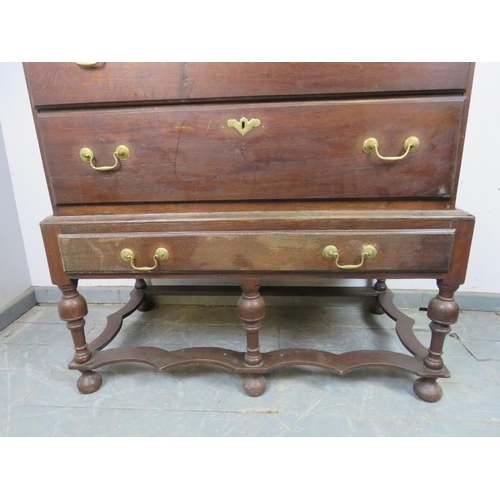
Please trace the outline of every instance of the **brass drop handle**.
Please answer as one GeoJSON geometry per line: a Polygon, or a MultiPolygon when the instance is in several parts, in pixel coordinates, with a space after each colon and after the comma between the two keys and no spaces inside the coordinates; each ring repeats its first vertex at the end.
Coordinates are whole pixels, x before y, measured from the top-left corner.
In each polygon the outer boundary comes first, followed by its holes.
{"type": "Polygon", "coordinates": [[[78,66],[86,68],[95,66],[99,64],[99,62],[75,62],[78,66]]]}
{"type": "Polygon", "coordinates": [[[98,167],[93,163],[95,156],[93,151],[89,148],[85,147],[80,150],[79,154],[82,161],[90,164],[93,169],[99,171],[106,171],[111,170],[117,167],[120,161],[127,160],[130,156],[130,151],[128,147],[123,145],[118,145],[114,152],[113,155],[115,159],[115,163],[111,166],[104,166],[98,167]]]}
{"type": "Polygon", "coordinates": [[[400,156],[390,156],[386,157],[381,155],[379,152],[379,141],[375,138],[372,137],[365,140],[363,144],[363,151],[368,154],[376,153],[377,157],[382,160],[387,161],[395,161],[404,159],[408,154],[416,152],[420,146],[420,140],[414,136],[409,136],[404,142],[404,154],[400,156]]]}
{"type": "Polygon", "coordinates": [[[161,247],[156,249],[153,257],[154,261],[154,266],[150,267],[135,267],[134,261],[136,256],[134,252],[130,249],[126,248],[122,249],[120,253],[121,259],[126,262],[130,262],[131,267],[135,270],[140,271],[148,272],[152,271],[158,267],[159,261],[165,261],[169,259],[169,253],[167,249],[161,247]]]}
{"type": "Polygon", "coordinates": [[[359,264],[351,265],[341,265],[338,263],[340,256],[338,249],[332,245],[327,245],[323,250],[323,257],[328,260],[334,260],[337,267],[344,270],[351,270],[359,268],[365,263],[365,260],[369,260],[374,259],[377,255],[377,249],[372,245],[364,245],[362,248],[361,262],[359,264]]]}

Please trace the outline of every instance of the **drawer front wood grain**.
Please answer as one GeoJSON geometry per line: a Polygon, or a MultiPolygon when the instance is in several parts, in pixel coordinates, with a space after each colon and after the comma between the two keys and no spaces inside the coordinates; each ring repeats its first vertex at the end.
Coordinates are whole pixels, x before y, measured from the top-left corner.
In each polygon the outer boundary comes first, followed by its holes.
{"type": "Polygon", "coordinates": [[[99,63],[95,66],[89,67],[81,67],[71,62],[64,63],[24,63],[24,69],[33,106],[37,108],[48,106],[66,106],[86,104],[116,104],[123,103],[171,100],[178,100],[181,96],[182,74],[182,63],[99,63]]]}
{"type": "Polygon", "coordinates": [[[454,91],[460,92],[465,89],[469,70],[469,63],[239,63],[186,63],[186,93],[191,98],[235,97],[288,95],[343,94],[454,91]]]}
{"type": "Polygon", "coordinates": [[[139,267],[153,267],[156,248],[165,248],[169,254],[168,260],[160,262],[152,274],[207,272],[322,272],[336,274],[368,273],[382,271],[446,272],[449,268],[455,231],[451,229],[423,230],[333,231],[225,232],[168,233],[96,234],[58,235],[65,272],[69,274],[92,274],[125,273],[138,274],[129,263],[121,259],[121,251],[126,248],[132,250],[135,255],[134,266],[139,267]],[[356,265],[361,262],[363,245],[374,245],[378,255],[372,260],[367,260],[356,270],[342,270],[323,256],[323,249],[329,245],[335,245],[339,252],[339,266],[356,265]]]}
{"type": "Polygon", "coordinates": [[[96,103],[109,104],[196,99],[222,99],[340,94],[423,92],[464,92],[469,70],[469,63],[125,63],[111,62],[89,67],[81,67],[74,63],[25,63],[24,67],[34,107],[65,106],[96,103]]]}
{"type": "Polygon", "coordinates": [[[44,162],[49,174],[53,199],[56,204],[68,204],[240,200],[426,198],[443,199],[451,197],[458,165],[459,127],[464,107],[463,97],[312,102],[308,103],[180,106],[99,111],[94,110],[47,112],[39,116],[38,127],[43,149],[44,162]],[[388,162],[363,152],[363,140],[373,136],[380,142],[380,154],[387,156],[402,155],[405,138],[417,135],[421,142],[420,149],[399,161],[388,162]],[[103,172],[95,171],[79,157],[80,148],[87,147],[94,151],[96,165],[113,165],[115,148],[122,144],[130,148],[130,158],[113,170],[103,172]],[[228,119],[258,118],[262,124],[244,136],[226,124],[228,119]]]}

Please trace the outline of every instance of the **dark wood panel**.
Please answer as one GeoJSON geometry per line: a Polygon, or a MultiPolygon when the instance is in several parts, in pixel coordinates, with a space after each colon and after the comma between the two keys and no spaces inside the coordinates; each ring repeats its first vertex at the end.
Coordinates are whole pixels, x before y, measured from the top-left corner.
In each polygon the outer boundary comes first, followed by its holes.
{"type": "Polygon", "coordinates": [[[469,67],[468,63],[296,63],[187,63],[185,71],[186,98],[208,98],[287,95],[384,93],[405,92],[427,92],[452,90],[461,91],[465,90],[469,67]]]}
{"type": "Polygon", "coordinates": [[[447,229],[467,221],[474,222],[474,216],[460,210],[426,210],[416,211],[394,210],[348,210],[340,211],[298,210],[292,211],[265,211],[202,213],[127,214],[87,216],[66,216],[48,217],[41,223],[42,227],[59,227],[61,234],[145,232],[188,231],[253,231],[264,230],[271,231],[304,230],[376,230],[447,229]]]}
{"type": "Polygon", "coordinates": [[[150,346],[140,346],[138,347],[120,347],[96,352],[91,360],[83,366],[73,362],[68,366],[72,369],[94,370],[107,365],[128,362],[144,363],[163,371],[176,367],[191,365],[214,365],[243,374],[257,373],[266,374],[279,368],[304,365],[328,369],[341,376],[361,368],[372,367],[394,368],[425,377],[449,377],[449,370],[444,366],[438,370],[432,370],[422,363],[419,357],[415,358],[402,353],[378,350],[363,350],[346,352],[339,354],[317,349],[295,348],[280,349],[262,353],[262,362],[255,367],[245,362],[244,353],[219,347],[192,347],[170,351],[150,346]]]}
{"type": "Polygon", "coordinates": [[[35,107],[77,105],[82,104],[169,101],[192,99],[210,99],[341,94],[454,91],[461,92],[465,89],[469,67],[468,63],[137,63],[109,62],[86,68],[70,62],[60,63],[25,63],[24,68],[35,107]]]}
{"type": "Polygon", "coordinates": [[[429,402],[442,396],[435,377],[449,376],[441,358],[443,343],[460,311],[452,295],[465,278],[474,222],[473,217],[454,208],[472,77],[472,64],[460,63],[103,63],[84,69],[72,63],[26,63],[26,74],[55,215],[41,224],[52,279],[63,291],[58,310],[71,332],[76,353],[70,367],[81,372],[77,388],[86,395],[100,388],[102,377],[92,369],[122,361],[146,362],[160,369],[199,362],[225,366],[246,375],[243,388],[251,397],[262,394],[267,386],[261,374],[280,366],[301,364],[321,366],[342,374],[365,365],[395,367],[422,376],[413,384],[416,395],[429,402]],[[378,280],[367,295],[378,295],[370,310],[375,314],[387,313],[396,323],[396,334],[414,358],[393,353],[355,351],[338,356],[321,350],[292,349],[260,354],[259,332],[266,305],[259,292],[260,281],[279,277],[300,286],[304,279],[361,278],[378,280]],[[170,352],[148,347],[114,349],[98,352],[118,334],[124,318],[137,309],[146,311],[151,290],[143,279],[229,279],[243,289],[236,309],[247,336],[246,354],[201,347],[170,352]],[[110,318],[104,332],[89,344],[85,337],[86,300],[76,290],[78,278],[138,278],[129,303],[110,318]],[[429,350],[412,333],[412,320],[397,310],[384,280],[391,278],[437,278],[439,294],[428,303],[431,335],[429,350]],[[392,164],[362,152],[363,140],[376,136],[383,156],[402,155],[402,143],[410,134],[420,137],[420,151],[392,164]],[[132,156],[110,172],[97,172],[79,158],[80,147],[93,148],[98,166],[111,164],[118,144],[127,144],[132,156]],[[242,138],[226,121],[244,117],[261,119],[261,126],[242,138]],[[148,273],[157,247],[166,247],[171,255],[148,273]],[[323,248],[335,244],[340,254],[337,261],[325,259],[323,248]],[[135,269],[119,255],[123,248],[133,249],[135,269]],[[361,254],[365,245],[376,247],[376,258],[364,261],[361,254]]]}
{"type": "Polygon", "coordinates": [[[145,203],[74,205],[60,205],[54,207],[54,214],[62,216],[89,215],[134,214],[175,213],[194,213],[199,212],[214,213],[231,211],[235,212],[258,211],[264,210],[271,211],[287,211],[296,209],[313,211],[318,210],[343,211],[356,210],[446,210],[454,208],[454,202],[448,199],[440,200],[427,199],[429,200],[324,200],[276,201],[218,202],[201,202],[145,203]]]}
{"type": "Polygon", "coordinates": [[[24,63],[24,69],[33,105],[37,107],[56,105],[62,106],[89,103],[114,103],[138,101],[169,100],[178,100],[184,93],[182,86],[182,63],[101,63],[92,67],[81,67],[71,61],[61,63],[24,63]]]}
{"type": "Polygon", "coordinates": [[[213,105],[98,111],[74,111],[45,113],[39,117],[39,133],[43,143],[44,161],[52,182],[53,198],[56,204],[81,204],[127,202],[157,202],[215,200],[357,199],[424,198],[447,198],[451,196],[453,172],[457,165],[457,152],[460,135],[459,126],[464,104],[463,97],[434,98],[247,105],[213,105]],[[413,134],[422,142],[419,150],[400,161],[386,162],[363,152],[363,141],[369,137],[378,138],[383,156],[402,155],[404,140],[413,134]],[[120,143],[130,147],[131,156],[113,171],[97,172],[79,158],[80,147],[89,147],[95,152],[97,166],[113,164],[113,152],[120,143]],[[227,126],[228,118],[260,118],[262,124],[243,137],[233,128],[227,126]]]}
{"type": "Polygon", "coordinates": [[[448,271],[400,271],[396,270],[386,271],[371,271],[362,269],[344,274],[334,274],[317,271],[301,272],[297,271],[289,272],[270,271],[248,272],[199,272],[193,271],[188,273],[181,271],[157,275],[145,272],[132,273],[128,271],[109,274],[101,272],[92,273],[88,272],[77,272],[65,275],[65,279],[108,279],[107,277],[114,279],[151,279],[174,280],[210,280],[215,281],[224,280],[230,280],[236,284],[248,278],[258,279],[264,282],[268,280],[284,279],[288,281],[302,282],[307,279],[312,281],[325,282],[333,286],[331,280],[342,279],[427,279],[432,280],[447,279],[448,271]]]}
{"type": "Polygon", "coordinates": [[[324,258],[322,252],[327,245],[336,245],[340,254],[339,265],[355,265],[360,263],[363,245],[373,245],[379,253],[373,260],[366,260],[362,267],[362,271],[446,271],[449,266],[454,234],[454,230],[426,230],[422,231],[371,231],[313,232],[284,231],[273,233],[264,232],[188,233],[167,233],[163,234],[145,233],[123,234],[59,235],[59,240],[65,271],[69,273],[129,272],[137,274],[131,265],[120,258],[120,251],[125,248],[132,249],[136,256],[134,263],[136,267],[153,266],[156,247],[166,248],[170,254],[168,261],[160,262],[153,274],[185,271],[210,272],[233,271],[246,272],[265,271],[316,271],[347,274],[351,271],[340,270],[335,263],[324,258]]]}

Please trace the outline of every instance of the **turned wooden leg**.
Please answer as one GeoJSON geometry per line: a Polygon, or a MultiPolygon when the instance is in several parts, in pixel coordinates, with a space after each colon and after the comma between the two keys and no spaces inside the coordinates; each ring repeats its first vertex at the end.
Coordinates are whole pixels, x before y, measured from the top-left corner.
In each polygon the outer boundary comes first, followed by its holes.
{"type": "MultiPolygon", "coordinates": [[[[371,303],[369,308],[370,312],[377,315],[381,315],[385,314],[385,312],[381,306],[378,299],[378,295],[376,298],[375,296],[373,300],[371,303]]],[[[383,292],[387,290],[386,280],[382,280],[377,280],[373,288],[377,291],[379,292],[383,292]]]]}
{"type": "MultiPolygon", "coordinates": [[[[74,359],[74,363],[83,364],[90,360],[92,355],[88,348],[85,336],[84,328],[85,322],[84,318],[88,312],[86,301],[77,291],[78,280],[71,280],[70,284],[58,286],[63,294],[58,305],[58,310],[60,318],[67,323],[67,326],[71,333],[75,350],[74,359]]],[[[100,387],[102,383],[102,378],[98,373],[86,370],[81,370],[81,375],[77,382],[77,386],[80,392],[87,394],[97,391],[100,387]]]]}
{"type": "MultiPolygon", "coordinates": [[[[431,322],[429,326],[431,330],[431,341],[427,356],[424,359],[424,364],[429,368],[437,370],[443,368],[443,362],[442,358],[444,341],[451,330],[451,325],[457,322],[459,313],[459,307],[457,303],[454,299],[454,294],[458,287],[454,287],[444,284],[442,280],[438,280],[439,294],[429,302],[427,314],[431,322]]],[[[442,396],[442,390],[435,378],[429,377],[423,377],[416,380],[414,384],[414,392],[422,399],[429,402],[438,401],[442,396]]]]}
{"type": "MultiPolygon", "coordinates": [[[[154,303],[149,296],[145,295],[141,303],[137,309],[137,310],[141,312],[145,312],[148,311],[154,307],[154,303]]],[[[135,288],[139,290],[144,290],[148,287],[144,279],[136,279],[135,288]]]]}
{"type": "MultiPolygon", "coordinates": [[[[256,366],[262,363],[262,355],[260,351],[259,340],[259,334],[262,324],[261,322],[265,314],[265,303],[259,292],[260,284],[260,279],[250,278],[239,283],[243,292],[238,302],[238,316],[243,322],[243,326],[247,335],[247,343],[246,352],[244,358],[246,364],[250,366],[256,366]]],[[[250,374],[245,377],[243,385],[245,392],[250,396],[254,397],[262,395],[266,389],[266,381],[263,375],[257,374],[250,374]]]]}

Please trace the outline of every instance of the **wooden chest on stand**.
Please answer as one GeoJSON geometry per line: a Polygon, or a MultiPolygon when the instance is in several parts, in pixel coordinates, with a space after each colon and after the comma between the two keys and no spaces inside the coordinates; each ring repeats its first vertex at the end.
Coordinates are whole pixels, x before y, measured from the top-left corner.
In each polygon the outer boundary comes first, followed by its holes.
{"type": "Polygon", "coordinates": [[[475,219],[455,206],[474,65],[466,63],[25,63],[24,67],[54,213],[41,223],[52,280],[63,291],[58,311],[71,332],[76,352],[69,368],[82,372],[77,385],[82,394],[97,391],[102,381],[97,369],[116,362],[144,362],[160,370],[187,364],[215,364],[244,375],[244,391],[255,397],[267,389],[264,375],[286,365],[309,365],[327,368],[340,375],[365,366],[394,367],[417,375],[414,392],[425,401],[437,401],[443,392],[435,379],[450,376],[442,360],[443,343],[460,311],[453,294],[464,281],[475,219]],[[408,353],[362,350],[336,354],[322,350],[293,348],[261,353],[259,338],[265,303],[259,292],[261,280],[274,277],[296,283],[306,279],[359,278],[375,280],[371,312],[394,318],[397,334],[408,353]],[[237,309],[248,339],[245,353],[211,346],[170,351],[149,346],[108,348],[127,315],[147,308],[155,287],[146,286],[145,278],[230,278],[243,289],[237,309]],[[136,278],[128,304],[108,318],[108,325],[96,339],[87,344],[84,329],[87,304],[76,288],[80,278],[136,278]],[[412,321],[395,307],[385,281],[389,278],[436,278],[439,292],[429,303],[431,346],[423,346],[412,332],[412,321]]]}

